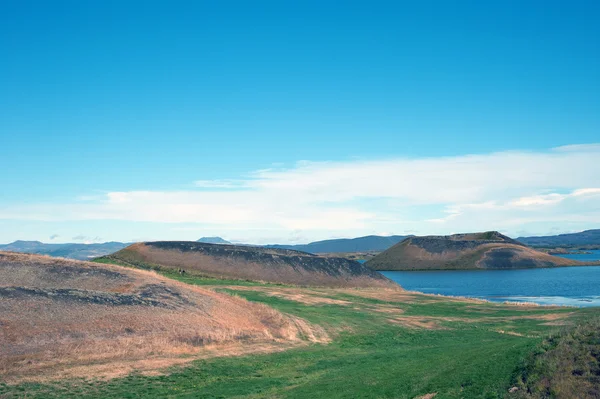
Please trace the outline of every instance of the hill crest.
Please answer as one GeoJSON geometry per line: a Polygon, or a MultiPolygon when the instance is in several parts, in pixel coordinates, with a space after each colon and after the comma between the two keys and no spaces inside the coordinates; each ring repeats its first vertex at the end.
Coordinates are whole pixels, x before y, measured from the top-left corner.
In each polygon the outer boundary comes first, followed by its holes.
{"type": "Polygon", "coordinates": [[[447,236],[432,236],[410,237],[383,252],[367,262],[367,266],[376,270],[432,270],[455,269],[502,269],[548,267],[583,265],[583,263],[553,256],[537,251],[496,231],[487,232],[458,234],[447,236]]]}
{"type": "Polygon", "coordinates": [[[293,250],[222,244],[213,244],[183,241],[159,241],[155,242],[136,243],[105,258],[139,267],[154,267],[175,270],[182,270],[186,273],[202,276],[224,279],[237,279],[306,286],[349,287],[382,287],[399,288],[396,284],[379,273],[374,271],[355,261],[342,258],[320,256],[293,250]]]}

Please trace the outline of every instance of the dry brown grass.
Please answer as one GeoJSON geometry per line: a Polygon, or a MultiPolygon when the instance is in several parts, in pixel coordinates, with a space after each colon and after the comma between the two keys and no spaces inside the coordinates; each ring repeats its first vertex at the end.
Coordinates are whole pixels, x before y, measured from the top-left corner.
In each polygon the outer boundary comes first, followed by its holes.
{"type": "Polygon", "coordinates": [[[423,294],[404,290],[399,287],[397,288],[375,289],[343,289],[337,291],[346,294],[371,299],[376,299],[384,301],[412,303],[418,300],[418,298],[423,296],[423,294]]]}
{"type": "Polygon", "coordinates": [[[504,334],[509,335],[522,337],[526,336],[526,335],[512,331],[507,331],[503,330],[499,329],[501,330],[497,330],[495,331],[501,334],[504,334]]]}
{"type": "Polygon", "coordinates": [[[347,259],[326,257],[289,251],[280,252],[263,248],[227,246],[217,245],[219,252],[209,246],[204,252],[201,248],[183,251],[171,248],[167,249],[153,245],[153,243],[136,243],[112,255],[111,258],[137,266],[150,265],[173,270],[184,269],[186,273],[224,279],[238,279],[316,287],[373,287],[386,288],[397,287],[397,284],[378,273],[347,259]]]}
{"type": "Polygon", "coordinates": [[[120,375],[135,369],[148,370],[222,352],[220,348],[228,348],[228,353],[277,350],[309,341],[327,342],[327,333],[301,320],[284,315],[265,305],[251,303],[243,299],[169,280],[152,272],[128,269],[117,266],[74,261],[40,256],[0,252],[0,378],[12,382],[30,379],[61,378],[70,375],[120,375]]]}
{"type": "Polygon", "coordinates": [[[291,288],[279,288],[250,286],[227,286],[230,288],[240,291],[258,291],[263,293],[268,296],[281,298],[287,300],[293,301],[309,305],[318,305],[329,304],[347,306],[352,304],[351,302],[332,298],[327,296],[326,292],[313,289],[291,288]]]}
{"type": "Polygon", "coordinates": [[[414,398],[417,399],[433,399],[437,394],[437,392],[433,393],[431,393],[421,396],[414,398]]]}
{"type": "MultiPolygon", "coordinates": [[[[401,316],[391,317],[388,319],[390,322],[400,324],[406,327],[416,329],[448,329],[441,323],[448,322],[473,323],[481,323],[508,322],[518,320],[547,320],[553,323],[557,323],[557,320],[565,320],[573,313],[552,313],[548,314],[525,314],[521,316],[501,316],[497,317],[489,316],[484,316],[475,318],[459,317],[429,316],[401,316]]],[[[498,333],[519,336],[523,336],[522,334],[507,330],[494,330],[498,333]]]]}
{"type": "MultiPolygon", "coordinates": [[[[372,289],[368,288],[356,289],[328,289],[284,287],[252,286],[233,286],[215,286],[211,288],[226,288],[238,291],[255,291],[271,296],[315,306],[327,305],[351,306],[357,310],[366,310],[385,314],[389,322],[399,324],[412,329],[449,329],[442,324],[448,322],[471,323],[487,323],[502,322],[506,323],[516,320],[525,319],[546,321],[545,325],[559,325],[566,324],[568,318],[574,313],[570,312],[535,314],[528,313],[529,310],[538,309],[540,305],[524,303],[507,303],[494,309],[482,309],[474,305],[491,303],[489,301],[470,298],[454,297],[448,297],[432,294],[424,294],[396,289],[372,289]],[[422,304],[436,302],[440,300],[452,302],[473,303],[468,308],[474,312],[480,313],[482,316],[473,318],[463,317],[428,316],[405,316],[402,304],[420,303],[422,304]],[[356,302],[338,299],[331,297],[341,293],[354,296],[393,302],[389,304],[362,304],[358,307],[356,302]],[[493,316],[500,309],[507,309],[523,311],[523,315],[515,316],[493,316]]],[[[502,333],[516,335],[509,331],[496,331],[502,333]]]]}

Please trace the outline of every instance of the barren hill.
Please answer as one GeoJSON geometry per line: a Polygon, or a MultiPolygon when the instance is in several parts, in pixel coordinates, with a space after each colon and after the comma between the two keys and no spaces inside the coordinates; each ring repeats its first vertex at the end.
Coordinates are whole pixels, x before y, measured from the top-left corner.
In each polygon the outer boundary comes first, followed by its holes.
{"type": "Polygon", "coordinates": [[[525,246],[521,243],[499,233],[493,232],[460,234],[445,236],[434,236],[410,237],[399,243],[367,262],[367,266],[375,270],[432,270],[455,269],[500,269],[523,268],[552,267],[576,265],[583,265],[584,263],[549,255],[525,246]]]}
{"type": "Polygon", "coordinates": [[[162,268],[185,271],[185,273],[216,278],[238,279],[309,286],[350,287],[399,287],[394,282],[355,261],[342,258],[316,256],[311,254],[292,250],[191,242],[171,242],[164,241],[134,244],[105,258],[134,266],[146,268],[162,268]]]}
{"type": "Polygon", "coordinates": [[[239,353],[274,350],[303,342],[299,337],[318,337],[317,330],[302,320],[286,316],[264,305],[251,303],[242,299],[166,279],[153,272],[116,266],[0,251],[0,380],[51,378],[73,375],[123,374],[134,369],[151,369],[189,360],[182,359],[182,355],[195,355],[215,351],[239,353]]]}

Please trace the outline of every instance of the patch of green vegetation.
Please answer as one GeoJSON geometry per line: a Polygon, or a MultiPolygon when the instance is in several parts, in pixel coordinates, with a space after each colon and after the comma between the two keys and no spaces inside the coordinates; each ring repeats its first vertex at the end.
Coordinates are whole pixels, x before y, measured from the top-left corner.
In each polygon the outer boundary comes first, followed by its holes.
{"type": "Polygon", "coordinates": [[[188,274],[181,274],[171,270],[164,270],[159,273],[165,276],[185,283],[197,285],[222,286],[236,285],[241,286],[287,286],[282,284],[266,283],[262,283],[250,280],[223,279],[219,279],[211,277],[199,276],[192,276],[188,274]]]}
{"type": "Polygon", "coordinates": [[[530,355],[521,365],[514,379],[515,391],[508,397],[517,399],[560,398],[576,398],[580,399],[600,397],[600,317],[597,312],[585,311],[581,313],[590,313],[590,317],[584,322],[573,328],[567,328],[546,338],[530,355]]]}
{"type": "Polygon", "coordinates": [[[497,238],[497,233],[494,231],[489,231],[481,233],[480,232],[478,239],[485,240],[492,240],[497,238]]]}
{"type": "MultiPolygon", "coordinates": [[[[161,376],[132,375],[108,381],[94,380],[70,380],[44,384],[0,385],[0,397],[57,398],[73,397],[82,398],[334,398],[413,398],[436,392],[435,399],[456,398],[504,398],[515,379],[515,371],[520,364],[527,364],[526,355],[543,343],[544,338],[556,333],[560,327],[548,325],[544,320],[518,317],[526,315],[542,315],[548,313],[573,312],[571,319],[587,318],[589,314],[599,314],[600,310],[549,309],[540,307],[534,310],[489,303],[451,301],[424,295],[415,295],[413,300],[382,300],[362,297],[345,291],[307,290],[307,294],[318,293],[326,297],[351,302],[347,304],[324,304],[310,305],[268,294],[265,289],[253,290],[224,287],[219,290],[269,305],[283,312],[300,317],[326,328],[333,341],[328,344],[313,344],[278,353],[198,360],[186,366],[174,367],[161,376]],[[392,320],[404,316],[427,319],[437,318],[438,329],[414,329],[392,320]],[[397,309],[396,313],[376,311],[378,306],[397,309]]],[[[193,284],[206,285],[207,279],[176,275],[177,279],[193,284]]]]}

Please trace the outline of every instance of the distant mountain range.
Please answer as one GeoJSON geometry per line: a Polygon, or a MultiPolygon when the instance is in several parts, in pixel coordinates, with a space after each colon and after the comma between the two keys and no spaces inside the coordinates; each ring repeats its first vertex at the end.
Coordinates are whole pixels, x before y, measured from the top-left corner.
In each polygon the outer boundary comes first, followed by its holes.
{"type": "Polygon", "coordinates": [[[47,255],[51,256],[82,260],[88,260],[93,258],[110,254],[120,250],[130,245],[129,243],[111,242],[92,244],[67,243],[63,244],[49,244],[36,241],[23,241],[19,240],[9,244],[0,245],[0,250],[47,255]]]}
{"type": "Polygon", "coordinates": [[[579,233],[563,234],[551,236],[520,237],[516,239],[524,244],[535,247],[567,247],[590,246],[600,246],[600,229],[595,229],[593,230],[587,230],[579,233]]]}
{"type": "Polygon", "coordinates": [[[312,242],[308,244],[296,245],[267,245],[267,247],[281,249],[289,249],[312,253],[339,253],[356,252],[383,251],[410,236],[402,236],[398,235],[390,236],[381,236],[371,235],[349,239],[335,239],[312,242]]]}
{"type": "MultiPolygon", "coordinates": [[[[266,247],[278,249],[289,249],[312,253],[337,253],[360,252],[367,252],[371,251],[375,252],[384,251],[408,237],[414,237],[411,235],[403,235],[383,236],[371,235],[362,237],[346,239],[334,239],[311,242],[307,244],[289,245],[276,244],[266,245],[266,247]]],[[[554,236],[543,236],[521,237],[515,239],[528,246],[541,247],[565,247],[588,246],[600,246],[600,229],[596,229],[570,234],[562,234],[554,236]]],[[[228,244],[232,243],[219,237],[203,237],[197,242],[228,244]]]]}
{"type": "Polygon", "coordinates": [[[199,239],[196,241],[202,243],[219,244],[232,244],[232,243],[220,237],[203,237],[199,239]]]}
{"type": "MultiPolygon", "coordinates": [[[[132,243],[111,242],[95,244],[66,243],[62,244],[49,244],[36,241],[16,241],[10,244],[0,245],[0,250],[39,254],[83,260],[89,259],[110,254],[125,248],[132,243]]],[[[265,245],[265,247],[277,249],[288,249],[318,254],[325,253],[374,252],[384,251],[408,237],[403,235],[383,236],[371,235],[362,237],[347,239],[334,239],[312,242],[307,244],[293,245],[265,245]]],[[[567,247],[600,246],[600,228],[571,234],[562,234],[554,236],[528,237],[520,237],[516,240],[526,245],[534,247],[567,247]]],[[[226,244],[231,245],[232,243],[220,237],[202,237],[196,242],[216,244],[226,244]]]]}
{"type": "MultiPolygon", "coordinates": [[[[54,244],[43,243],[39,241],[23,241],[19,240],[9,244],[0,245],[0,250],[47,255],[82,260],[86,260],[114,253],[126,247],[132,243],[111,242],[95,244],[82,244],[76,243],[54,244]]],[[[383,251],[406,238],[407,236],[368,236],[350,239],[336,239],[312,242],[308,244],[294,245],[265,245],[264,247],[276,249],[288,249],[311,253],[333,253],[383,251]]],[[[202,237],[196,242],[213,244],[234,245],[221,237],[202,237]]],[[[234,244],[238,246],[247,244],[234,244]]]]}

